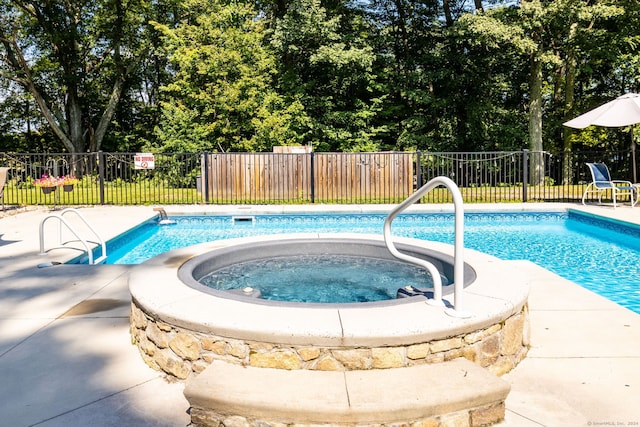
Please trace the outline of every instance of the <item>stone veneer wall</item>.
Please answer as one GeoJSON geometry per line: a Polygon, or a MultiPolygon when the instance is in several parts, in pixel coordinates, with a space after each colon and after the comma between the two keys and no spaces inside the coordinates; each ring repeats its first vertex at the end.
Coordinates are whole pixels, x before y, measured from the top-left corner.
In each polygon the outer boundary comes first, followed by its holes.
{"type": "MultiPolygon", "coordinates": [[[[504,420],[506,408],[504,401],[501,402],[451,413],[437,415],[426,418],[401,421],[390,424],[369,423],[365,424],[348,424],[355,427],[450,427],[454,426],[467,427],[484,427],[493,425],[504,420]]],[[[314,424],[287,423],[258,419],[253,419],[237,415],[226,415],[194,407],[190,408],[191,420],[190,426],[197,427],[209,427],[213,426],[222,427],[230,426],[235,427],[312,427],[314,424]]],[[[347,424],[322,424],[323,427],[338,426],[345,427],[347,424]]]]}
{"type": "Polygon", "coordinates": [[[185,379],[192,374],[201,372],[214,360],[219,360],[258,367],[266,367],[284,369],[304,369],[334,371],[399,368],[425,363],[436,363],[463,357],[485,368],[499,376],[509,372],[526,356],[529,346],[529,320],[527,305],[518,313],[501,322],[480,330],[439,340],[409,345],[367,348],[291,346],[262,342],[245,341],[200,333],[170,325],[147,315],[132,302],[130,325],[133,341],[138,347],[146,363],[153,368],[179,379],[185,379]]]}

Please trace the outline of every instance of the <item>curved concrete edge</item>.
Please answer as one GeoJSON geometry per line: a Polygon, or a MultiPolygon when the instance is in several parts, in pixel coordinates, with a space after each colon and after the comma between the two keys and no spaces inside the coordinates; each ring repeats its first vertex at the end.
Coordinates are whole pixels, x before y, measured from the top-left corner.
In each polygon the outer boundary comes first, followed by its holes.
{"type": "Polygon", "coordinates": [[[446,362],[386,370],[351,371],[347,372],[298,370],[289,371],[267,368],[244,367],[219,361],[215,361],[201,374],[187,381],[184,393],[192,408],[192,418],[199,413],[207,413],[208,417],[227,417],[239,415],[247,419],[292,424],[327,424],[371,423],[376,424],[408,422],[462,411],[497,406],[494,422],[504,417],[504,402],[510,390],[510,384],[464,358],[446,362]]]}
{"type": "MultiPolygon", "coordinates": [[[[165,253],[132,269],[129,279],[130,292],[135,303],[150,316],[189,330],[240,339],[299,345],[343,346],[348,345],[398,345],[444,338],[484,328],[499,322],[522,310],[528,296],[529,286],[511,263],[473,250],[465,250],[465,261],[477,272],[476,282],[466,288],[463,296],[465,309],[474,315],[469,318],[457,318],[446,315],[443,308],[428,305],[422,297],[409,298],[391,305],[379,306],[367,304],[319,307],[292,306],[283,304],[264,305],[236,299],[222,298],[197,291],[183,284],[177,276],[178,269],[184,262],[202,253],[235,244],[256,240],[279,240],[298,237],[325,237],[329,234],[308,234],[282,235],[235,239],[202,244],[165,253]]],[[[397,242],[424,246],[453,256],[453,246],[445,244],[415,239],[397,238],[397,242]]],[[[338,236],[358,239],[382,239],[381,235],[343,234],[338,236]]],[[[452,294],[444,298],[454,299],[452,294]]]]}

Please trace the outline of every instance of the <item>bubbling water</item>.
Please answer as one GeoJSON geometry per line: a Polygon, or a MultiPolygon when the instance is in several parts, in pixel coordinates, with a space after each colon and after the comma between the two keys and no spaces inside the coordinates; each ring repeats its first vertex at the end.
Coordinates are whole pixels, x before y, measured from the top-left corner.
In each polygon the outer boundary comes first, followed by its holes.
{"type": "MultiPolygon", "coordinates": [[[[201,278],[198,282],[217,290],[228,290],[249,288],[259,290],[263,299],[282,301],[321,303],[344,303],[381,301],[396,298],[398,289],[407,286],[418,288],[432,288],[433,282],[428,272],[422,268],[398,261],[368,257],[336,255],[306,255],[279,257],[254,260],[231,265],[217,270],[201,278]]],[[[448,284],[445,277],[444,285],[448,284]]]]}

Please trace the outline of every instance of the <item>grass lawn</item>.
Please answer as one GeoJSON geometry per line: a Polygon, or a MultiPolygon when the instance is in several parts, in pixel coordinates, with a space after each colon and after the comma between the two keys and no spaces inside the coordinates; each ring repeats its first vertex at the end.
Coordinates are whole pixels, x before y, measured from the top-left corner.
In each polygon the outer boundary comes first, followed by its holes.
{"type": "MultiPolygon", "coordinates": [[[[155,185],[149,182],[135,183],[120,183],[106,183],[102,191],[98,184],[88,185],[84,183],[75,186],[72,191],[66,192],[61,188],[49,194],[45,194],[39,187],[18,187],[8,184],[5,188],[5,204],[22,206],[31,205],[63,205],[67,206],[108,204],[115,205],[190,204],[204,204],[204,196],[194,188],[176,188],[164,185],[155,185]]],[[[523,186],[500,186],[496,187],[482,186],[480,187],[461,187],[460,190],[465,203],[508,203],[523,202],[523,186]]],[[[555,202],[568,201],[580,201],[585,185],[560,185],[558,186],[527,186],[527,202],[541,201],[555,202]]],[[[386,196],[373,198],[363,194],[352,194],[335,197],[316,194],[314,203],[335,204],[362,204],[401,203],[407,196],[386,196]]],[[[311,203],[311,194],[301,194],[295,199],[280,199],[276,197],[262,197],[257,193],[252,199],[240,199],[231,197],[209,200],[210,204],[302,204],[311,203]]],[[[452,203],[452,198],[448,189],[440,187],[433,190],[422,199],[422,203],[452,203]]]]}

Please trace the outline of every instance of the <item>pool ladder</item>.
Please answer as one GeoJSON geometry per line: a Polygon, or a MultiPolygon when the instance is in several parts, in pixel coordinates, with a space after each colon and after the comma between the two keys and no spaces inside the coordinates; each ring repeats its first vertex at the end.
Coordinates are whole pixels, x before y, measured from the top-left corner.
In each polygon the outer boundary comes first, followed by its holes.
{"type": "Polygon", "coordinates": [[[44,226],[47,221],[51,219],[56,219],[59,223],[59,244],[58,248],[63,248],[67,242],[63,243],[62,241],[63,225],[81,242],[84,247],[88,257],[88,264],[99,264],[107,259],[106,245],[104,241],[95,230],[80,213],[77,209],[71,208],[66,208],[58,214],[51,214],[47,216],[41,221],[39,229],[40,256],[46,254],[44,247],[44,226]],[[77,230],[64,218],[65,214],[74,213],[97,238],[100,245],[102,253],[99,257],[94,259],[93,252],[89,245],[87,240],[81,237],[77,230]]]}
{"type": "Polygon", "coordinates": [[[397,250],[393,242],[393,237],[391,233],[391,227],[393,219],[408,207],[416,202],[433,189],[441,185],[447,187],[451,193],[454,204],[454,302],[453,308],[448,308],[444,311],[451,316],[461,318],[471,317],[470,313],[463,310],[462,306],[464,282],[464,262],[463,258],[464,240],[463,230],[464,224],[464,212],[462,196],[456,184],[449,178],[441,176],[433,178],[390,212],[384,222],[384,238],[386,246],[393,256],[397,258],[424,268],[429,272],[432,278],[434,287],[433,299],[427,301],[430,305],[445,306],[442,297],[442,281],[439,270],[429,261],[402,253],[397,250]]]}
{"type": "Polygon", "coordinates": [[[169,219],[168,215],[163,207],[157,207],[153,209],[153,211],[158,212],[159,216],[158,225],[175,225],[177,221],[169,219]]]}

